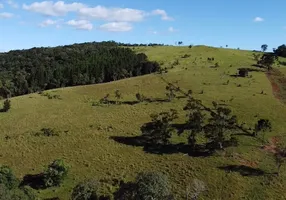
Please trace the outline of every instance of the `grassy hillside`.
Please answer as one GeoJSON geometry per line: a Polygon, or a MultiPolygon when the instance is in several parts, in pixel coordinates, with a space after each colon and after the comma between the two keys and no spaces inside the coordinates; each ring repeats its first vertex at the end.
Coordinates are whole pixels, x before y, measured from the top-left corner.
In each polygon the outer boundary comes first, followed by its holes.
{"type": "MultiPolygon", "coordinates": [[[[135,47],[136,52],[144,52],[150,60],[154,60],[169,68],[167,73],[162,75],[152,74],[103,84],[56,89],[45,92],[59,95],[61,99],[49,99],[45,96],[37,94],[16,97],[11,99],[12,109],[7,113],[0,113],[0,163],[8,165],[13,169],[18,177],[22,177],[27,174],[35,174],[41,172],[45,166],[55,159],[61,158],[72,167],[67,179],[61,187],[39,191],[39,197],[51,197],[58,196],[67,200],[76,183],[87,178],[109,179],[116,178],[126,180],[132,180],[139,171],[161,171],[169,175],[172,184],[172,188],[178,199],[185,199],[185,189],[195,177],[207,183],[208,190],[201,199],[286,199],[286,168],[284,167],[279,177],[265,175],[259,176],[243,176],[237,172],[227,172],[219,168],[228,165],[244,165],[263,170],[266,174],[276,172],[275,161],[270,153],[260,148],[261,144],[251,137],[245,136],[239,136],[239,146],[227,149],[224,154],[207,157],[191,157],[180,153],[159,155],[144,152],[143,148],[121,144],[109,138],[113,136],[135,136],[140,134],[140,127],[150,120],[150,114],[175,108],[184,116],[182,109],[186,103],[186,99],[176,99],[172,102],[129,105],[92,106],[92,102],[100,99],[108,93],[114,97],[114,90],[120,90],[124,101],[130,100],[136,100],[135,95],[138,91],[148,97],[165,97],[165,89],[166,83],[161,80],[160,76],[170,82],[177,81],[179,86],[185,90],[192,89],[195,97],[202,100],[204,104],[209,105],[214,101],[227,104],[238,117],[238,121],[243,121],[252,127],[258,118],[267,118],[272,121],[273,131],[267,134],[267,138],[284,135],[286,131],[286,106],[273,96],[271,85],[264,72],[250,72],[251,78],[238,78],[229,76],[237,73],[237,67],[250,67],[254,63],[252,52],[227,49],[219,49],[202,46],[198,46],[191,49],[184,47],[135,47]],[[36,137],[32,133],[43,128],[53,128],[61,132],[58,137],[36,137]],[[180,65],[169,67],[177,58],[180,65]],[[216,63],[220,64],[218,68],[209,68],[216,63]],[[209,62],[207,57],[214,57],[215,61],[209,62]],[[190,54],[189,58],[180,58],[186,54],[190,54]],[[228,85],[224,84],[229,81],[228,85]]],[[[107,184],[103,192],[108,193],[115,189],[107,184]]],[[[178,142],[183,139],[174,136],[173,141],[178,142]]]]}

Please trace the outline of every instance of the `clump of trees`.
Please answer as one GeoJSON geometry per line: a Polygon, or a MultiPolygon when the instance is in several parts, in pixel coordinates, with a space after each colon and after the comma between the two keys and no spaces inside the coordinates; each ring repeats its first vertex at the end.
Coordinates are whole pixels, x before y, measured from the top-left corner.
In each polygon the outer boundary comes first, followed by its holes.
{"type": "Polygon", "coordinates": [[[286,57],[286,45],[284,44],[282,45],[281,45],[276,49],[274,49],[274,52],[277,56],[286,57]]]}
{"type": "Polygon", "coordinates": [[[7,98],[9,95],[14,96],[22,95],[43,90],[62,87],[97,83],[108,82],[130,77],[138,76],[159,71],[160,67],[158,63],[150,61],[144,53],[137,54],[129,48],[119,47],[117,43],[113,42],[102,42],[100,43],[94,42],[92,43],[86,43],[55,47],[56,48],[34,48],[26,50],[16,50],[0,54],[0,96],[7,98]]]}
{"type": "Polygon", "coordinates": [[[19,185],[20,181],[17,179],[13,173],[13,171],[7,166],[2,165],[1,167],[0,165],[0,200],[14,200],[18,199],[25,200],[34,200],[36,199],[34,194],[33,194],[31,190],[25,187],[20,187],[19,185]]]}
{"type": "Polygon", "coordinates": [[[74,187],[72,192],[71,199],[74,200],[96,200],[99,198],[98,193],[99,183],[97,180],[93,179],[88,179],[90,180],[86,180],[82,182],[81,182],[74,187]]]}

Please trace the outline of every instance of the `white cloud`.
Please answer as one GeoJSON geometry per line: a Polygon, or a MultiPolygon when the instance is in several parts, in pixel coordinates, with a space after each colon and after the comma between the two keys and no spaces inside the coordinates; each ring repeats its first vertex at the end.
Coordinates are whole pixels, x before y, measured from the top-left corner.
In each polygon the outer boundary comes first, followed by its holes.
{"type": "Polygon", "coordinates": [[[91,30],[93,29],[93,25],[90,21],[84,20],[71,20],[66,23],[67,24],[76,28],[77,29],[87,30],[91,30]]]}
{"type": "Polygon", "coordinates": [[[132,25],[130,23],[126,22],[110,22],[112,23],[107,23],[100,26],[99,29],[104,31],[115,32],[127,32],[132,30],[132,25]]]}
{"type": "Polygon", "coordinates": [[[254,17],[254,22],[263,22],[264,20],[264,19],[260,17],[256,17],[255,19],[254,17]]]}
{"type": "Polygon", "coordinates": [[[50,26],[53,25],[57,25],[58,26],[59,21],[62,21],[60,20],[54,20],[48,19],[44,21],[39,24],[39,26],[44,27],[50,26]]]}
{"type": "Polygon", "coordinates": [[[11,18],[15,15],[14,14],[6,12],[2,12],[4,13],[0,13],[0,18],[11,18]]]}
{"type": "Polygon", "coordinates": [[[157,9],[155,10],[153,10],[151,14],[154,15],[160,15],[162,20],[168,20],[170,21],[175,20],[171,17],[169,17],[165,10],[157,9]]]}
{"type": "Polygon", "coordinates": [[[6,0],[6,3],[9,5],[14,8],[18,8],[19,7],[17,3],[16,3],[12,0],[6,0]]]}
{"type": "Polygon", "coordinates": [[[135,22],[142,21],[146,15],[144,11],[134,9],[126,8],[107,8],[103,6],[95,6],[97,7],[89,8],[82,8],[79,10],[79,14],[83,17],[85,17],[107,21],[118,22],[135,22]]]}
{"type": "Polygon", "coordinates": [[[4,8],[4,5],[0,3],[0,9],[4,8]]]}
{"type": "Polygon", "coordinates": [[[84,4],[75,2],[70,4],[66,4],[64,1],[60,1],[53,3],[53,1],[45,1],[41,2],[35,2],[30,5],[23,4],[23,9],[34,12],[49,16],[63,16],[67,14],[69,12],[73,12],[77,11],[82,8],[86,7],[84,4]]]}

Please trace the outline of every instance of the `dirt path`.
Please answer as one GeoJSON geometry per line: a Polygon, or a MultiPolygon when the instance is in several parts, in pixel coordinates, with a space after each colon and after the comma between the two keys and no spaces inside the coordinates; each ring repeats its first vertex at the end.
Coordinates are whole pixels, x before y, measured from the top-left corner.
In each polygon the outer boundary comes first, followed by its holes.
{"type": "Polygon", "coordinates": [[[274,69],[269,72],[266,72],[266,75],[270,82],[272,86],[273,95],[279,100],[283,103],[286,104],[286,78],[284,74],[282,73],[277,69],[274,69]]]}
{"type": "Polygon", "coordinates": [[[269,139],[269,143],[267,145],[263,146],[263,150],[267,151],[274,154],[277,153],[277,145],[281,138],[279,136],[275,136],[269,139]]]}

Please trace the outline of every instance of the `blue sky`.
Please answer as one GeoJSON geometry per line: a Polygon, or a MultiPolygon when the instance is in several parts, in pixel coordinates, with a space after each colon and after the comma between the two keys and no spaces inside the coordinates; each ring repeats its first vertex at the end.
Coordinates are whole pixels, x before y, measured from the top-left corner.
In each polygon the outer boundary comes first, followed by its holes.
{"type": "Polygon", "coordinates": [[[6,51],[14,49],[23,49],[44,46],[53,46],[93,41],[114,40],[119,42],[142,43],[147,43],[151,42],[158,43],[175,44],[176,41],[183,41],[185,45],[192,44],[201,44],[213,46],[223,46],[227,45],[231,48],[252,49],[259,49],[262,44],[269,44],[269,50],[286,42],[286,0],[280,0],[271,1],[267,0],[184,0],[79,0],[48,1],[34,0],[0,0],[0,51],[6,51]]]}

